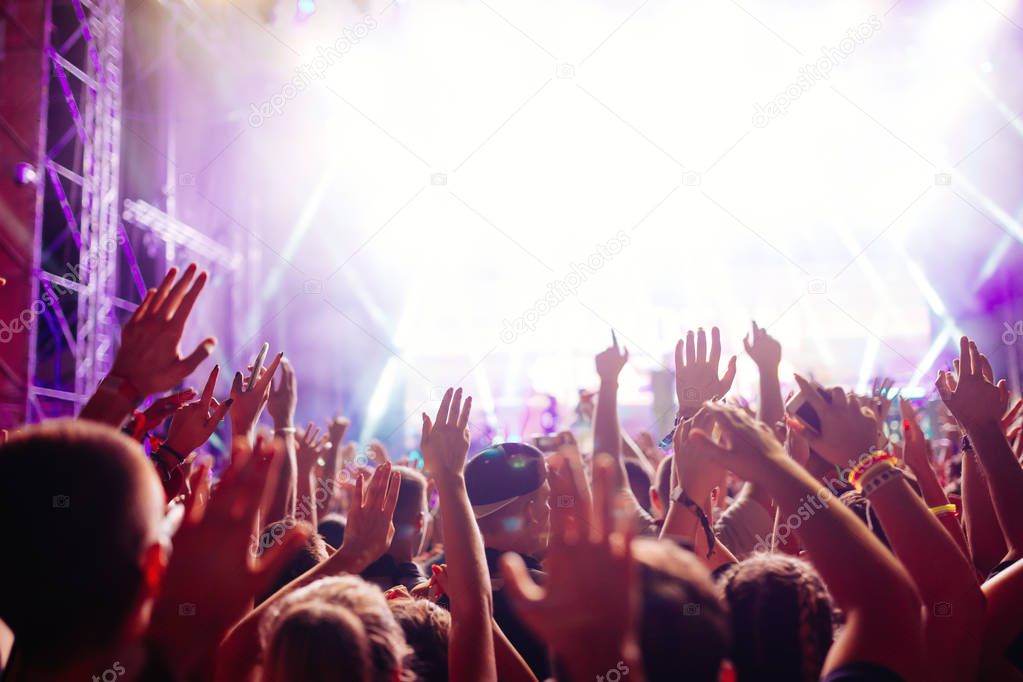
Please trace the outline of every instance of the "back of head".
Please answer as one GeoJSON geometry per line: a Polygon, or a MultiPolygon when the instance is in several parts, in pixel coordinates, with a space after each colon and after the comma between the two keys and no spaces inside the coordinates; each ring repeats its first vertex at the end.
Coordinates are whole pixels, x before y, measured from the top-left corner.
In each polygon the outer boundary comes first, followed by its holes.
{"type": "Polygon", "coordinates": [[[296,679],[305,682],[332,682],[340,679],[343,670],[344,679],[356,682],[368,682],[373,679],[372,674],[370,644],[363,624],[359,617],[347,608],[331,603],[314,601],[298,603],[279,613],[271,628],[264,666],[263,682],[289,682],[296,679]]]}
{"type": "Polygon", "coordinates": [[[638,565],[641,590],[641,605],[638,623],[640,648],[647,681],[654,682],[685,679],[697,682],[717,682],[722,663],[728,655],[730,637],[727,609],[719,598],[709,573],[692,554],[669,542],[638,537],[632,544],[632,551],[638,565]]]}
{"type": "Polygon", "coordinates": [[[340,548],[343,543],[346,524],[346,520],[344,516],[336,512],[325,515],[319,522],[317,530],[327,544],[334,549],[340,548]]]}
{"type": "Polygon", "coordinates": [[[157,542],[165,499],[157,477],[138,444],[112,428],[86,421],[54,420],[16,432],[0,451],[0,517],[9,521],[2,539],[7,548],[0,564],[0,616],[11,628],[26,651],[43,651],[47,661],[59,666],[83,652],[93,653],[115,642],[136,611],[143,582],[141,558],[145,549],[157,542]]]}
{"type": "Polygon", "coordinates": [[[421,682],[446,682],[448,678],[448,646],[451,617],[447,610],[428,600],[403,598],[388,600],[388,605],[405,634],[405,639],[415,654],[409,666],[421,682]]]}
{"type": "Polygon", "coordinates": [[[742,682],[779,679],[811,681],[819,679],[824,660],[832,643],[832,602],[822,580],[813,567],[804,561],[788,555],[760,553],[735,566],[724,576],[722,586],[731,616],[733,643],[731,659],[742,682]]]}
{"type": "MultiPolygon", "coordinates": [[[[272,645],[272,634],[276,623],[282,614],[301,605],[328,605],[347,609],[359,619],[364,629],[369,648],[371,671],[370,681],[379,682],[394,682],[402,675],[410,650],[405,641],[403,632],[392,614],[380,589],[356,576],[348,575],[318,580],[287,595],[269,610],[261,624],[261,639],[264,651],[269,651],[272,645]]],[[[303,679],[294,673],[291,679],[303,679]]]]}
{"type": "Polygon", "coordinates": [[[400,483],[397,501],[393,517],[395,528],[394,541],[405,542],[414,546],[411,550],[416,554],[420,551],[426,527],[426,515],[428,511],[427,488],[427,480],[421,473],[409,467],[403,466],[393,466],[392,471],[400,473],[400,483]]]}
{"type": "Polygon", "coordinates": [[[549,489],[544,455],[537,448],[525,443],[503,443],[486,449],[469,459],[465,466],[466,489],[477,521],[488,547],[493,547],[495,539],[499,546],[493,548],[535,555],[545,549],[549,530],[549,489]]]}

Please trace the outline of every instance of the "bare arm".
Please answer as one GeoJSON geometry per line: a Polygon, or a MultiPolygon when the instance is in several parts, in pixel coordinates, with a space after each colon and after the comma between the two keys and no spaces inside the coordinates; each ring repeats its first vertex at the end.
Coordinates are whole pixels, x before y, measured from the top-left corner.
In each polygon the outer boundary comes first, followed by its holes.
{"type": "Polygon", "coordinates": [[[492,622],[493,597],[482,537],[475,520],[465,486],[463,470],[470,443],[470,435],[467,427],[471,405],[471,397],[462,402],[462,391],[448,388],[433,423],[424,413],[421,449],[425,464],[436,482],[440,503],[449,578],[447,589],[451,597],[452,622],[449,643],[449,680],[471,682],[497,680],[492,622]]]}

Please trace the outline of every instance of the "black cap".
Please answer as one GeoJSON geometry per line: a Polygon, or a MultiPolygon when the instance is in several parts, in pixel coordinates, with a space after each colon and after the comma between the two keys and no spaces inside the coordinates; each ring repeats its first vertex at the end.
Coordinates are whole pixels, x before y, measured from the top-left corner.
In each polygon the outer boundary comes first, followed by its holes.
{"type": "Polygon", "coordinates": [[[546,480],[546,470],[543,453],[529,444],[516,442],[495,445],[480,452],[467,462],[464,472],[467,491],[476,518],[483,518],[499,510],[523,496],[531,494],[540,488],[546,480]]]}

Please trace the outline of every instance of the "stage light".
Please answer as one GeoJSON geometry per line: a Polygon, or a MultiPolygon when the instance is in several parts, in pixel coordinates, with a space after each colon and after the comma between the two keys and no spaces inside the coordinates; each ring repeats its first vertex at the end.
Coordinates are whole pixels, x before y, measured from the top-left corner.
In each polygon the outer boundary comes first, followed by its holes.
{"type": "Polygon", "coordinates": [[[306,19],[316,12],[316,5],[315,0],[297,0],[296,9],[296,18],[300,20],[306,19]]]}

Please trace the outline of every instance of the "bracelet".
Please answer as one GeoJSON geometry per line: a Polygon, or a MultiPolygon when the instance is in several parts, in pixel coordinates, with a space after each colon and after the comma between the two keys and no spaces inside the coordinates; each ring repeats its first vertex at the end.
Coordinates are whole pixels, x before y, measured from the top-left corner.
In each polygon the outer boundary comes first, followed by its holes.
{"type": "Polygon", "coordinates": [[[896,478],[900,478],[904,475],[902,470],[892,465],[884,465],[879,467],[875,467],[879,473],[868,477],[864,476],[860,490],[862,495],[868,498],[873,493],[886,483],[896,478]]]}
{"type": "Polygon", "coordinates": [[[179,463],[183,463],[186,457],[171,447],[165,442],[160,445],[159,450],[163,450],[169,452],[179,463]]]}
{"type": "Polygon", "coordinates": [[[296,427],[292,426],[293,427],[287,427],[275,428],[275,433],[288,434],[294,434],[298,431],[296,427]]]}
{"type": "Polygon", "coordinates": [[[940,516],[944,514],[957,514],[957,509],[955,504],[950,503],[948,504],[931,507],[930,506],[929,511],[935,514],[936,516],[940,516]]]}
{"type": "Polygon", "coordinates": [[[846,477],[849,483],[859,490],[860,488],[860,482],[869,471],[880,463],[887,463],[890,467],[895,464],[896,459],[893,454],[883,451],[878,450],[873,452],[865,459],[850,470],[846,477]]]}

